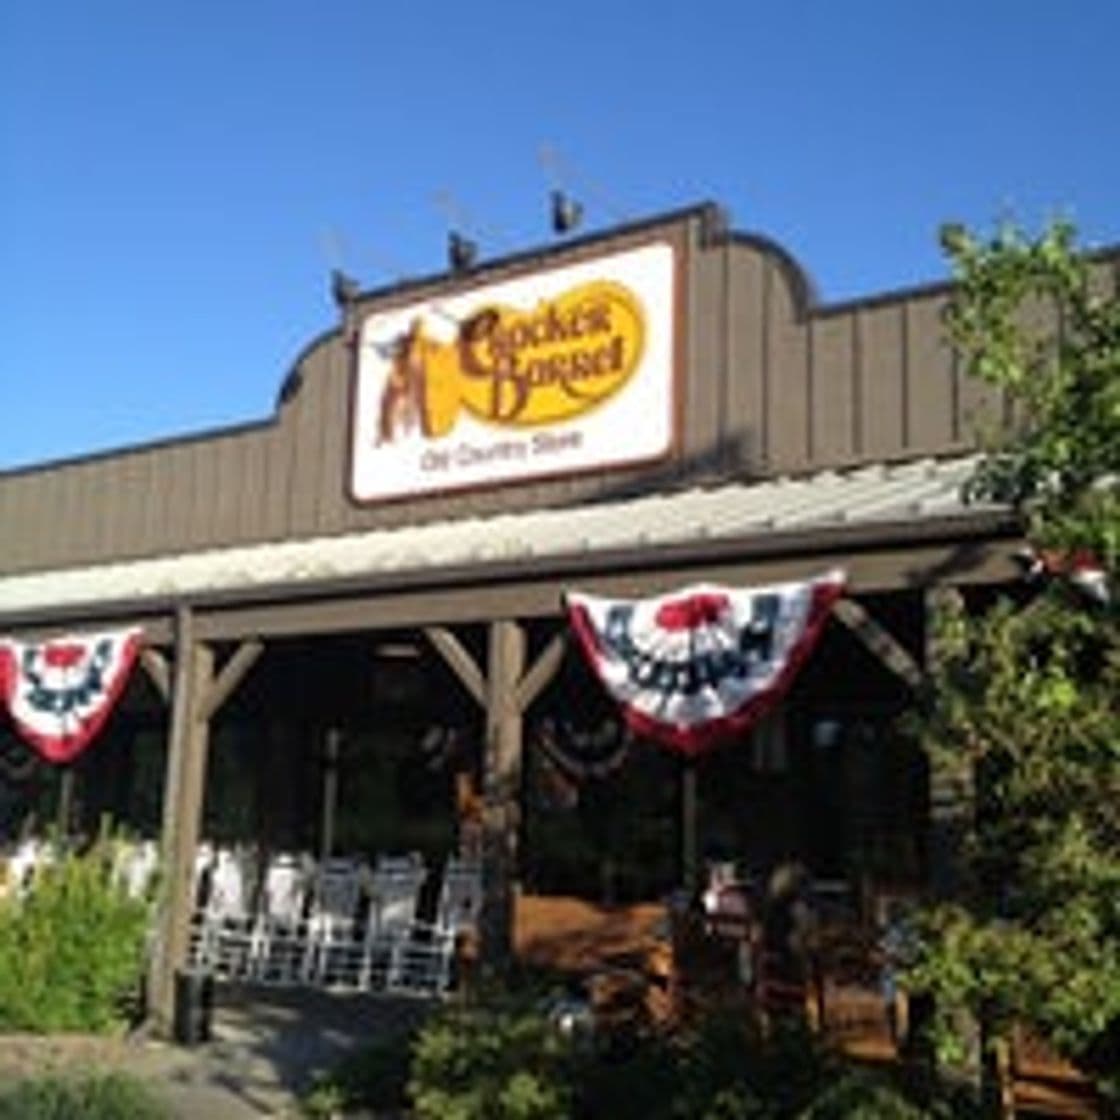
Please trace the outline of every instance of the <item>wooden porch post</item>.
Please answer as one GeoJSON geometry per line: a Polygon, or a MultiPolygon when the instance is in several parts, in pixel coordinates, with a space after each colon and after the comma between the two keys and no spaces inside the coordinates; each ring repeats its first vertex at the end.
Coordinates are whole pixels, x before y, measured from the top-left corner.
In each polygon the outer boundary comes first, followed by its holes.
{"type": "Polygon", "coordinates": [[[508,964],[512,951],[522,760],[522,712],[516,692],[524,669],[526,650],[524,630],[512,619],[491,622],[489,640],[489,671],[486,686],[486,719],[483,842],[483,884],[485,901],[481,925],[481,957],[485,968],[501,971],[508,964]]]}
{"type": "Polygon", "coordinates": [[[523,714],[558,672],[568,646],[565,631],[555,635],[526,672],[526,633],[515,620],[496,620],[489,625],[488,674],[484,678],[474,659],[450,630],[430,626],[424,632],[471,696],[485,709],[483,847],[483,905],[480,923],[480,956],[484,968],[491,972],[504,970],[512,955],[521,783],[523,714]]]}
{"type": "Polygon", "coordinates": [[[176,970],[186,961],[189,941],[189,928],[193,905],[194,867],[202,815],[211,718],[223,702],[229,698],[264,649],[259,641],[244,641],[216,676],[214,650],[195,640],[191,607],[182,604],[176,611],[176,649],[170,735],[163,806],[162,845],[164,875],[155,944],[149,975],[148,1012],[158,1030],[165,1033],[171,1028],[174,1008],[174,982],[176,970]]]}
{"type": "Polygon", "coordinates": [[[182,605],[176,614],[176,648],[170,736],[163,807],[163,859],[164,875],[156,943],[149,980],[148,1010],[159,1032],[169,1032],[173,1017],[175,972],[186,956],[192,903],[193,868],[201,815],[209,726],[202,704],[213,678],[213,651],[194,641],[192,610],[182,605]]]}

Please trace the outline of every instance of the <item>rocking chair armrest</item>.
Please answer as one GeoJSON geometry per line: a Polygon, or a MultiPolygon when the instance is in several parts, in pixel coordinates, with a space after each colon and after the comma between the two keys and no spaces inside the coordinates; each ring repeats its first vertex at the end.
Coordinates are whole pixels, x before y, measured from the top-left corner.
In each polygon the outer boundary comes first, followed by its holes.
{"type": "Polygon", "coordinates": [[[430,943],[434,945],[443,942],[453,942],[457,932],[449,927],[417,919],[413,919],[406,925],[391,931],[375,930],[371,932],[370,944],[389,946],[405,943],[430,943]]]}

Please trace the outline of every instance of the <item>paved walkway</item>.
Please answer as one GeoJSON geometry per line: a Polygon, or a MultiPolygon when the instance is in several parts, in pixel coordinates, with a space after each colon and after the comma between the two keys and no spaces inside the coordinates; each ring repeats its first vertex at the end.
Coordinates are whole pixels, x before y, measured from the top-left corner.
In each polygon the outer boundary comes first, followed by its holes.
{"type": "Polygon", "coordinates": [[[0,1077],[67,1070],[122,1069],[144,1080],[170,1103],[180,1120],[251,1120],[258,1117],[296,1117],[298,1095],[347,1053],[379,1036],[404,1029],[427,1009],[418,1001],[354,995],[334,995],[315,991],[219,986],[216,993],[212,1040],[198,1046],[184,1047],[141,1037],[113,1039],[7,1036],[0,1045],[0,1077]]]}

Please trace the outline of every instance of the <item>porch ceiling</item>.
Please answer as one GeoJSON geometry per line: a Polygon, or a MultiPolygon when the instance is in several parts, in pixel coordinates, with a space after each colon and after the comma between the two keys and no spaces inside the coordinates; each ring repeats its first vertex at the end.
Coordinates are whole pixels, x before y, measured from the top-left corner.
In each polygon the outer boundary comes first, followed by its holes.
{"type": "Polygon", "coordinates": [[[741,550],[745,556],[825,552],[890,543],[894,548],[931,538],[976,537],[1007,521],[1006,510],[990,505],[965,505],[960,490],[977,462],[973,456],[875,465],[763,482],[728,484],[567,508],[554,508],[482,518],[457,519],[419,526],[187,553],[0,578],[0,623],[29,624],[99,612],[109,604],[145,614],[181,600],[231,605],[370,588],[382,594],[447,583],[449,573],[477,586],[489,579],[539,578],[543,572],[588,574],[619,570],[626,555],[637,568],[687,559],[693,552],[725,563],[741,550]]]}

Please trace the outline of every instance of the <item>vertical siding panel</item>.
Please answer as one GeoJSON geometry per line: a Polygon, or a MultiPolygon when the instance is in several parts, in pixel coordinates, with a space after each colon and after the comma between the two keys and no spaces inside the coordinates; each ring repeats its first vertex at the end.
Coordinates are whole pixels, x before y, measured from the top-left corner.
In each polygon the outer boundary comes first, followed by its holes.
{"type": "MultiPolygon", "coordinates": [[[[16,475],[0,481],[0,572],[13,571],[26,567],[31,558],[37,556],[46,544],[43,521],[52,515],[49,506],[44,506],[36,517],[27,495],[27,475],[16,475]]],[[[38,481],[41,500],[49,501],[49,486],[45,476],[38,481]]]]}
{"type": "Polygon", "coordinates": [[[168,448],[154,448],[149,451],[148,476],[148,506],[146,522],[147,548],[150,555],[166,552],[169,533],[171,492],[170,485],[172,450],[168,448]]]}
{"type": "Polygon", "coordinates": [[[943,450],[954,442],[955,371],[952,351],[946,338],[941,316],[945,297],[938,295],[907,302],[909,356],[907,361],[908,379],[908,430],[911,448],[917,453],[929,453],[943,450]]]}
{"type": "Polygon", "coordinates": [[[74,525],[77,515],[77,499],[75,487],[75,473],[73,467],[56,467],[49,469],[53,479],[53,496],[51,508],[42,512],[41,519],[43,523],[43,551],[36,555],[34,567],[51,568],[59,566],[70,550],[74,534],[74,525]]]}
{"type": "Polygon", "coordinates": [[[239,539],[238,511],[239,507],[239,492],[246,482],[246,467],[244,449],[246,438],[242,433],[223,437],[216,448],[217,472],[217,492],[214,506],[213,535],[215,544],[223,547],[236,543],[239,539]]]}
{"type": "Polygon", "coordinates": [[[95,547],[96,533],[91,513],[96,497],[89,463],[75,464],[75,484],[76,506],[75,531],[72,542],[72,551],[66,558],[66,563],[88,563],[95,547]]]}
{"type": "Polygon", "coordinates": [[[18,571],[25,569],[31,554],[26,529],[30,520],[26,506],[25,476],[21,474],[10,479],[5,487],[3,507],[0,511],[0,552],[3,556],[5,570],[18,571]]]}
{"type": "Polygon", "coordinates": [[[238,539],[243,542],[259,541],[265,534],[264,495],[267,491],[266,464],[266,447],[272,428],[259,428],[245,436],[241,452],[241,476],[233,481],[238,501],[236,509],[238,539]]]}
{"type": "Polygon", "coordinates": [[[812,333],[812,406],[811,425],[813,466],[834,465],[850,461],[853,454],[853,345],[852,340],[853,314],[847,313],[812,320],[810,326],[812,333]]]}
{"type": "Polygon", "coordinates": [[[34,555],[34,567],[46,569],[56,567],[69,550],[76,510],[73,488],[73,468],[57,466],[48,468],[53,480],[51,507],[42,511],[37,519],[42,525],[38,535],[41,545],[34,555]]]}
{"type": "MultiPolygon", "coordinates": [[[[340,460],[339,468],[341,481],[339,508],[339,527],[346,532],[364,531],[374,523],[385,524],[384,519],[375,512],[377,506],[365,507],[351,499],[351,463],[354,417],[353,412],[355,367],[348,358],[344,365],[345,371],[342,381],[342,419],[338,437],[340,460]]],[[[355,354],[354,363],[358,360],[355,354]]]]}
{"type": "Polygon", "coordinates": [[[6,573],[14,570],[17,542],[17,535],[14,528],[15,524],[14,511],[16,476],[0,477],[0,573],[6,573]]]}
{"type": "Polygon", "coordinates": [[[727,414],[724,420],[726,438],[733,452],[732,468],[754,474],[763,470],[766,452],[764,376],[766,359],[764,313],[765,261],[757,250],[741,246],[731,246],[729,266],[728,377],[727,414]]]}
{"type": "Polygon", "coordinates": [[[168,501],[167,511],[168,519],[164,525],[168,550],[178,552],[190,547],[193,524],[193,508],[195,489],[193,445],[186,443],[172,447],[168,460],[169,469],[167,481],[168,501]]]}
{"type": "Polygon", "coordinates": [[[73,552],[76,539],[79,516],[79,497],[77,491],[77,470],[72,466],[53,468],[57,473],[59,490],[57,510],[51,511],[50,519],[54,522],[53,533],[40,567],[49,568],[60,566],[73,552]]]}
{"type": "Polygon", "coordinates": [[[116,488],[105,487],[103,500],[106,506],[106,554],[110,556],[124,555],[135,556],[143,533],[143,519],[145,515],[145,476],[141,457],[133,452],[121,456],[116,488]]]}
{"type": "Polygon", "coordinates": [[[216,471],[214,467],[214,447],[212,441],[200,442],[192,441],[186,445],[186,460],[192,483],[190,501],[187,507],[187,537],[190,547],[207,548],[212,542],[213,504],[216,488],[216,471]]]}
{"type": "Polygon", "coordinates": [[[289,512],[290,532],[299,537],[314,532],[315,515],[319,497],[323,417],[322,395],[325,372],[323,359],[324,349],[320,348],[308,356],[304,363],[304,377],[302,389],[293,402],[290,420],[294,422],[290,434],[293,444],[293,468],[289,497],[289,512]]]}
{"type": "Polygon", "coordinates": [[[108,543],[109,534],[106,515],[105,484],[107,480],[115,481],[118,471],[116,462],[112,460],[93,460],[82,463],[81,470],[82,479],[81,486],[82,503],[81,507],[82,531],[82,549],[79,559],[82,564],[94,563],[102,554],[108,543]]]}
{"type": "Polygon", "coordinates": [[[134,534],[128,530],[134,503],[134,487],[133,456],[127,452],[104,463],[105,469],[99,489],[99,503],[102,528],[99,551],[100,556],[125,554],[132,555],[134,534]]]}
{"type": "Polygon", "coordinates": [[[148,488],[149,504],[147,522],[148,550],[153,554],[169,551],[172,495],[172,476],[175,452],[173,448],[153,448],[149,453],[149,477],[148,488]]]}
{"type": "Polygon", "coordinates": [[[767,418],[770,468],[779,472],[803,470],[808,464],[807,432],[808,420],[808,335],[804,321],[797,321],[795,306],[784,276],[773,263],[767,263],[771,278],[769,284],[767,344],[767,418]]]}
{"type": "Polygon", "coordinates": [[[82,527],[82,499],[80,466],[76,462],[59,467],[62,494],[55,530],[55,536],[48,547],[49,559],[43,566],[51,568],[64,566],[72,563],[79,550],[82,527]]]}
{"type": "Polygon", "coordinates": [[[702,248],[694,239],[688,259],[689,265],[685,296],[686,302],[685,329],[687,333],[686,366],[683,379],[685,402],[683,441],[684,466],[701,465],[713,468],[718,464],[723,388],[727,376],[725,346],[726,334],[724,311],[726,304],[724,251],[702,248]]]}
{"type": "Polygon", "coordinates": [[[31,519],[27,501],[27,475],[19,475],[12,479],[8,487],[6,507],[3,512],[2,528],[4,539],[4,551],[8,566],[14,571],[23,570],[30,556],[29,541],[27,529],[31,519]]]}
{"type": "Polygon", "coordinates": [[[137,531],[136,549],[137,555],[151,555],[155,550],[155,527],[154,522],[159,501],[155,486],[155,474],[156,454],[148,449],[136,454],[138,482],[137,487],[137,499],[139,506],[136,533],[137,531]]]}
{"type": "Polygon", "coordinates": [[[330,344],[324,375],[323,396],[321,462],[319,481],[321,493],[317,513],[317,530],[321,533],[335,533],[344,529],[347,521],[348,485],[347,471],[349,462],[350,417],[348,413],[349,379],[352,350],[339,341],[330,344]]]}
{"type": "Polygon", "coordinates": [[[879,304],[861,311],[860,352],[863,364],[860,373],[863,414],[861,420],[864,450],[867,457],[873,460],[897,456],[903,448],[903,391],[904,341],[903,310],[900,304],[879,304]]]}
{"type": "Polygon", "coordinates": [[[269,430],[265,445],[267,489],[264,495],[263,509],[265,514],[264,534],[266,539],[275,540],[289,535],[289,493],[292,464],[292,442],[295,402],[291,402],[281,413],[281,423],[269,430]]]}

